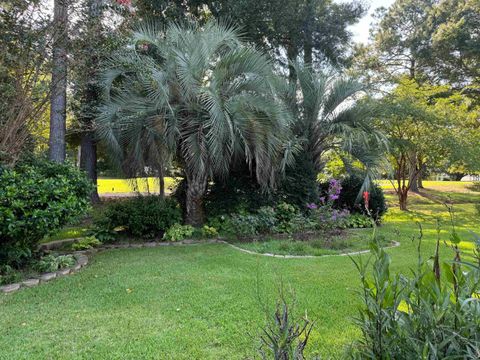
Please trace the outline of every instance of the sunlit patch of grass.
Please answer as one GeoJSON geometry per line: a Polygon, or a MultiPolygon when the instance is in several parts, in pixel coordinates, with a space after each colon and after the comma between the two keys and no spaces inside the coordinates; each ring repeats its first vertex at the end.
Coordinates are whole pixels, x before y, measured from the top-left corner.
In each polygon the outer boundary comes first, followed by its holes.
{"type": "MultiPolygon", "coordinates": [[[[159,193],[159,183],[158,178],[153,178],[124,179],[116,179],[102,178],[98,179],[98,191],[100,195],[111,194],[125,194],[138,192],[143,193],[159,193]]],[[[164,179],[167,194],[173,190],[176,184],[175,178],[167,177],[164,179]]]]}

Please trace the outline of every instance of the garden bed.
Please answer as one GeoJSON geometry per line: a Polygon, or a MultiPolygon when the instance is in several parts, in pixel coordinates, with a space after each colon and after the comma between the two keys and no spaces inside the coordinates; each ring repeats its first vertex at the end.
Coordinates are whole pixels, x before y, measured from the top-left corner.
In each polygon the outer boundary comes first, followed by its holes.
{"type": "MultiPolygon", "coordinates": [[[[354,229],[339,231],[332,234],[326,234],[323,232],[311,232],[295,234],[283,234],[255,237],[255,238],[232,241],[232,244],[239,248],[260,254],[279,255],[284,256],[288,255],[299,256],[313,256],[336,255],[367,250],[370,239],[371,241],[372,230],[354,229]]],[[[379,240],[381,245],[386,246],[394,245],[394,242],[382,237],[379,240]]]]}

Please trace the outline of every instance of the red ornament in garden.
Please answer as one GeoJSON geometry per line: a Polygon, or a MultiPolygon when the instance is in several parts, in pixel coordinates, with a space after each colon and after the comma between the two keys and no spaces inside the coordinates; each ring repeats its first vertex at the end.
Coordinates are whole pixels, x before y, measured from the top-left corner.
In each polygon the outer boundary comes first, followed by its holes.
{"type": "Polygon", "coordinates": [[[369,193],[368,191],[364,191],[363,193],[363,197],[365,204],[365,206],[368,210],[369,204],[369,193]]]}

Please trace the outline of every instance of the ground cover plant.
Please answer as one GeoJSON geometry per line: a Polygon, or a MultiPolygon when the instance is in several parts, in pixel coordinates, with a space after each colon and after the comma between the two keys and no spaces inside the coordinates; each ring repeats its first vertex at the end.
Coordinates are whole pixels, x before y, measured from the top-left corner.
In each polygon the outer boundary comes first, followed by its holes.
{"type": "MultiPolygon", "coordinates": [[[[201,358],[208,359],[253,357],[258,351],[251,334],[256,334],[264,320],[264,311],[258,301],[258,290],[273,304],[278,294],[276,286],[281,279],[287,285],[295,288],[297,310],[316,322],[306,352],[307,356],[341,357],[345,347],[360,337],[360,331],[353,322],[360,301],[355,292],[361,285],[352,261],[346,257],[330,257],[314,259],[279,259],[245,254],[222,244],[117,250],[99,253],[92,258],[89,266],[76,275],[7,296],[1,294],[0,345],[2,355],[9,359],[48,357],[73,359],[88,357],[121,359],[127,357],[155,358],[160,352],[162,356],[182,359],[201,358]],[[124,338],[134,339],[125,343],[124,338]]],[[[386,194],[390,207],[378,232],[386,238],[400,241],[402,246],[386,250],[393,259],[390,272],[407,274],[418,263],[415,254],[417,244],[410,241],[418,232],[415,222],[422,221],[424,234],[421,249],[426,256],[434,253],[436,242],[436,218],[448,224],[449,215],[443,204],[415,195],[411,197],[411,212],[401,212],[396,207],[394,194],[386,194]]],[[[458,246],[465,251],[473,251],[474,243],[469,230],[480,232],[475,206],[480,200],[480,195],[464,191],[463,184],[457,184],[457,190],[471,195],[469,202],[456,205],[457,231],[462,240],[458,246]]],[[[451,259],[450,251],[440,250],[441,259],[451,259]]],[[[446,197],[454,192],[440,192],[446,197]]],[[[357,230],[369,235],[371,230],[357,230]]]]}

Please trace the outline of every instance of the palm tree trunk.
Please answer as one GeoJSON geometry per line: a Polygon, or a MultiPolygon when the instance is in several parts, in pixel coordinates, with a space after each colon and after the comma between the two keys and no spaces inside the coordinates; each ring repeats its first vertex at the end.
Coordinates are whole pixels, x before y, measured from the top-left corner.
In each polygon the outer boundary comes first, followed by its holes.
{"type": "Polygon", "coordinates": [[[205,221],[205,213],[203,201],[203,197],[206,191],[207,185],[207,178],[205,174],[187,174],[186,208],[186,218],[185,220],[187,224],[197,227],[199,227],[203,225],[205,221]]]}
{"type": "Polygon", "coordinates": [[[51,85],[50,133],[49,136],[49,160],[61,163],[65,161],[66,153],[66,144],[65,140],[66,126],[66,98],[67,76],[67,55],[68,33],[68,0],[54,0],[54,29],[53,52],[53,61],[51,85]]]}

